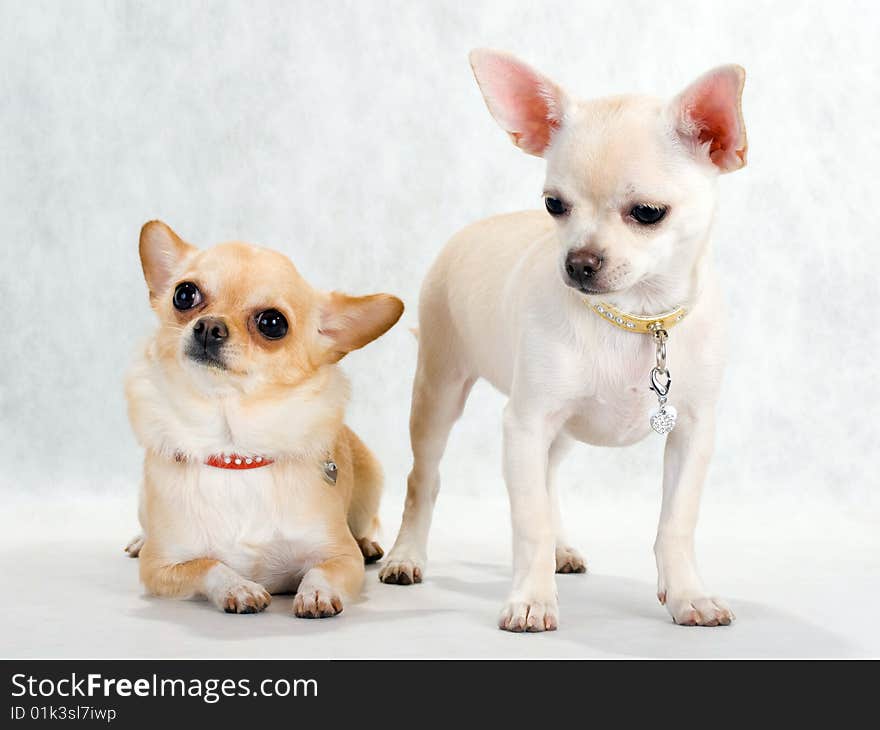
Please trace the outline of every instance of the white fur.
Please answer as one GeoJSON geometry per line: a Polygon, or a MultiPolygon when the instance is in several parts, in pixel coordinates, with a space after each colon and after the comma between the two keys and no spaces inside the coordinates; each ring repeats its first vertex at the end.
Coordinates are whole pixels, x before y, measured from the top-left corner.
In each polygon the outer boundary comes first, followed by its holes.
{"type": "Polygon", "coordinates": [[[669,333],[669,365],[674,378],[670,401],[680,412],[677,427],[667,438],[663,482],[663,504],[657,537],[658,595],[677,622],[711,625],[730,622],[730,610],[705,589],[696,571],[693,542],[699,499],[714,440],[714,408],[722,372],[724,343],[722,307],[709,253],[710,232],[715,206],[717,169],[678,142],[668,120],[675,115],[661,101],[636,96],[576,103],[559,96],[566,105],[565,121],[543,154],[547,161],[546,189],[572,203],[571,214],[555,222],[544,212],[517,213],[481,221],[456,235],[439,256],[423,286],[420,304],[420,348],[411,424],[414,459],[401,531],[379,578],[395,582],[394,575],[423,573],[431,513],[439,486],[438,467],[449,432],[475,379],[484,378],[510,397],[504,412],[504,474],[510,497],[514,539],[513,585],[499,621],[501,629],[539,631],[557,628],[558,607],[554,570],[568,555],[553,480],[556,464],[570,439],[605,446],[628,446],[652,434],[648,419],[658,400],[647,388],[656,350],[650,337],[620,330],[597,316],[590,306],[604,300],[632,314],[657,314],[684,303],[691,313],[669,333]],[[570,249],[591,247],[605,254],[605,284],[611,292],[591,297],[565,285],[563,264],[570,249]],[[659,202],[669,207],[668,220],[651,230],[638,228],[625,214],[632,202],[659,202]]]}
{"type": "Polygon", "coordinates": [[[269,598],[263,586],[250,580],[244,579],[240,575],[223,563],[219,563],[208,571],[204,579],[202,588],[205,595],[217,608],[225,609],[229,603],[245,605],[252,599],[259,599],[262,595],[268,603],[269,598]]]}

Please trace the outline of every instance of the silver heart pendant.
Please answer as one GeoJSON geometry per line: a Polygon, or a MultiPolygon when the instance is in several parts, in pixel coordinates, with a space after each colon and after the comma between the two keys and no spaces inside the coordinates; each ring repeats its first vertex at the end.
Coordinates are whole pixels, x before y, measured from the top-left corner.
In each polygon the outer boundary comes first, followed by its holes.
{"type": "Polygon", "coordinates": [[[677,411],[674,406],[668,405],[662,405],[650,416],[650,425],[655,432],[662,435],[667,434],[673,430],[675,426],[677,417],[677,411]]]}

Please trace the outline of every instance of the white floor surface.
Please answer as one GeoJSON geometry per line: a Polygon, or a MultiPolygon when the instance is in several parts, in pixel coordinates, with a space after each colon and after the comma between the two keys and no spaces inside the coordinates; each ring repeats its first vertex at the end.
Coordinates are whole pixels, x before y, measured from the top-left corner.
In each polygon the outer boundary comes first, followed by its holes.
{"type": "MultiPolygon", "coordinates": [[[[369,567],[363,600],[347,605],[341,617],[323,620],[296,620],[290,613],[292,596],[276,596],[266,614],[226,616],[203,601],[175,601],[146,597],[137,581],[137,563],[123,554],[122,547],[135,530],[135,498],[99,497],[46,501],[24,498],[7,501],[0,519],[0,565],[6,589],[0,639],[0,657],[268,657],[291,658],[396,657],[572,658],[577,657],[841,657],[880,656],[880,629],[875,615],[880,599],[880,544],[872,518],[831,505],[792,506],[791,502],[726,505],[713,497],[705,501],[698,539],[698,553],[705,582],[732,605],[738,620],[728,628],[676,627],[656,600],[652,547],[656,504],[577,500],[566,505],[572,540],[588,558],[590,574],[558,576],[561,628],[554,633],[515,635],[496,630],[495,619],[508,589],[510,542],[507,502],[497,496],[479,499],[441,495],[434,521],[426,581],[419,586],[388,586],[378,583],[376,566],[369,567]]],[[[388,549],[398,524],[399,506],[386,499],[384,546],[388,549]]]]}

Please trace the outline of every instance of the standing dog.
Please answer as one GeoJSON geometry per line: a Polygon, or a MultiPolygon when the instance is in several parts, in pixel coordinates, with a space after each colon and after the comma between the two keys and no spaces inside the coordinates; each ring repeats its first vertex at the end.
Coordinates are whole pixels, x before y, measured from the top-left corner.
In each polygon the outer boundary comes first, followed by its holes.
{"type": "Polygon", "coordinates": [[[230,614],[263,611],[273,593],[297,591],[292,608],[296,616],[315,618],[336,615],[361,588],[365,564],[383,555],[374,539],[382,478],[379,463],[343,421],[350,387],[336,362],[386,332],[402,316],[403,303],[388,294],[360,297],[315,291],[282,254],[242,243],[230,243],[201,251],[181,240],[168,226],[156,220],[143,226],[139,251],[152,305],[161,324],[132,367],[126,384],[130,421],[146,453],[140,516],[144,534],[129,546],[129,553],[140,555],[141,580],[152,594],[182,598],[201,595],[230,614]]]}
{"type": "Polygon", "coordinates": [[[540,631],[558,628],[558,606],[554,572],[584,572],[584,560],[564,537],[554,478],[559,462],[573,440],[606,446],[629,446],[655,430],[666,433],[662,508],[655,547],[659,598],[678,624],[713,626],[730,623],[734,616],[726,604],[705,589],[696,569],[693,537],[703,483],[713,447],[715,409],[724,359],[721,303],[709,251],[718,175],[744,167],[747,144],[740,104],[745,72],[738,66],[723,66],[707,73],[670,101],[638,96],[621,96],[590,101],[575,101],[556,84],[509,54],[477,49],[469,59],[491,114],[521,150],[546,159],[545,213],[524,212],[490,218],[464,229],[447,244],[425,279],[420,301],[420,344],[410,423],[414,459],[400,533],[379,578],[386,583],[414,584],[423,577],[432,508],[439,489],[438,467],[451,427],[461,413],[471,386],[481,376],[510,397],[504,411],[504,471],[511,507],[514,539],[513,586],[499,619],[502,630],[540,631]],[[665,363],[666,336],[677,379],[672,393],[665,363]]]}

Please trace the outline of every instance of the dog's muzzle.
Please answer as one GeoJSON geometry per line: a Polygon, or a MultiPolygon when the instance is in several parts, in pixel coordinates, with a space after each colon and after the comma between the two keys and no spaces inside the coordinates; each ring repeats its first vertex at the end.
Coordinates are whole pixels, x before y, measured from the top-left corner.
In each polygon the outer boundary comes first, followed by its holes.
{"type": "Polygon", "coordinates": [[[222,358],[222,349],[229,336],[229,332],[225,323],[221,318],[213,317],[203,317],[197,321],[192,331],[192,337],[186,349],[187,356],[194,361],[220,368],[226,368],[222,358]]]}

